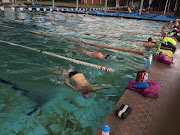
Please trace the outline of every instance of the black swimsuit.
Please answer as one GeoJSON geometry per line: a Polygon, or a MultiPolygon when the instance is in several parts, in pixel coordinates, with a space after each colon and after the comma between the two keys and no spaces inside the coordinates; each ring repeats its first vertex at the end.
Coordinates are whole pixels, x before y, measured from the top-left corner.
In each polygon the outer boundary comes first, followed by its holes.
{"type": "Polygon", "coordinates": [[[73,72],[69,72],[69,76],[70,78],[75,75],[81,72],[75,71],[71,71],[73,72]]]}

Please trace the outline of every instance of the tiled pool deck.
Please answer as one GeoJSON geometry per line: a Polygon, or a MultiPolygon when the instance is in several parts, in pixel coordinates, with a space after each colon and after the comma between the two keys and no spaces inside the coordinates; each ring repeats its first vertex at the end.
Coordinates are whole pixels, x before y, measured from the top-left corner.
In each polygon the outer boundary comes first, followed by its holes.
{"type": "MultiPolygon", "coordinates": [[[[102,125],[110,125],[110,135],[180,135],[180,42],[176,46],[177,48],[174,59],[174,64],[168,65],[161,63],[154,59],[149,69],[149,77],[148,82],[157,82],[161,85],[159,96],[157,99],[145,97],[137,93],[130,90],[126,90],[124,94],[113,109],[95,135],[101,135],[102,131],[102,125]],[[130,115],[124,120],[119,118],[115,115],[115,111],[122,105],[120,104],[126,104],[132,107],[132,111],[130,115]]],[[[145,70],[145,67],[141,68],[145,70]]]]}

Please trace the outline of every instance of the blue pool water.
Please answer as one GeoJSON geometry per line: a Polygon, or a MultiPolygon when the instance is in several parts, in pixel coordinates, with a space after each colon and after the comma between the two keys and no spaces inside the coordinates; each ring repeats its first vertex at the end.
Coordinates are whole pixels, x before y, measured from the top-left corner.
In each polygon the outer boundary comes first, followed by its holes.
{"type": "Polygon", "coordinates": [[[29,47],[38,49],[57,54],[63,56],[95,64],[115,69],[115,73],[103,71],[90,67],[76,64],[65,60],[39,53],[23,48],[9,45],[9,44],[0,42],[0,119],[0,134],[5,135],[21,134],[32,135],[58,134],[65,135],[90,135],[95,134],[98,129],[111,111],[124,92],[127,86],[129,81],[134,79],[138,70],[145,64],[149,55],[149,50],[141,46],[143,42],[130,41],[104,37],[91,34],[84,34],[83,32],[89,32],[135,39],[146,40],[150,36],[146,35],[129,34],[118,32],[119,30],[154,34],[159,32],[164,24],[151,21],[145,21],[98,17],[95,16],[83,17],[83,15],[75,15],[77,18],[70,18],[71,14],[67,14],[58,12],[31,12],[25,11],[21,12],[17,10],[12,12],[9,8],[4,11],[0,11],[0,40],[6,41],[29,47]],[[124,88],[113,88],[99,91],[92,93],[90,99],[84,99],[79,92],[74,91],[64,84],[63,78],[49,70],[57,66],[68,69],[77,70],[84,74],[89,82],[95,87],[102,86],[120,86],[124,88]],[[64,39],[47,36],[28,32],[28,30],[45,33],[98,44],[145,52],[144,56],[136,54],[101,48],[64,39]],[[81,47],[90,51],[101,51],[103,54],[108,53],[117,61],[95,59],[84,54],[77,52],[81,47]],[[74,32],[66,29],[73,29],[81,32],[74,32]],[[18,22],[13,20],[23,20],[23,22],[18,22]],[[14,27],[15,28],[2,27],[4,26],[14,27]],[[147,31],[143,29],[152,29],[147,31]]]}

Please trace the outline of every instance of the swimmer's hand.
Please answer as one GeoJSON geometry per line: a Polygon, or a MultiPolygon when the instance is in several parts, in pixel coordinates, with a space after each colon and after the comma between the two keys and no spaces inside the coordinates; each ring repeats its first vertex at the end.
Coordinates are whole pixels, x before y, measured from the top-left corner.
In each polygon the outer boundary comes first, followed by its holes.
{"type": "Polygon", "coordinates": [[[69,79],[68,80],[66,77],[65,82],[70,82],[69,79]]]}
{"type": "Polygon", "coordinates": [[[53,71],[55,70],[49,67],[47,68],[51,71],[53,71]]]}
{"type": "Polygon", "coordinates": [[[94,92],[102,89],[107,89],[115,87],[118,88],[123,88],[119,86],[104,86],[102,87],[96,87],[91,90],[92,91],[94,92]]]}
{"type": "Polygon", "coordinates": [[[110,86],[113,87],[118,88],[122,88],[124,87],[116,86],[110,86]]]}
{"type": "Polygon", "coordinates": [[[117,88],[121,88],[123,87],[117,86],[113,86],[117,88]]]}

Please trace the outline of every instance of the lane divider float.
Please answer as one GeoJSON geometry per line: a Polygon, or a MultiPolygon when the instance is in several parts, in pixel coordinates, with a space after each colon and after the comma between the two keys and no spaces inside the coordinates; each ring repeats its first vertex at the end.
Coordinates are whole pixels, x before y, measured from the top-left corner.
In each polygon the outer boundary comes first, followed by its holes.
{"type": "Polygon", "coordinates": [[[14,27],[6,26],[8,25],[3,25],[3,27],[10,28],[14,29],[14,27]]]}
{"type": "Polygon", "coordinates": [[[13,21],[19,22],[23,22],[23,20],[15,20],[13,21]]]}

